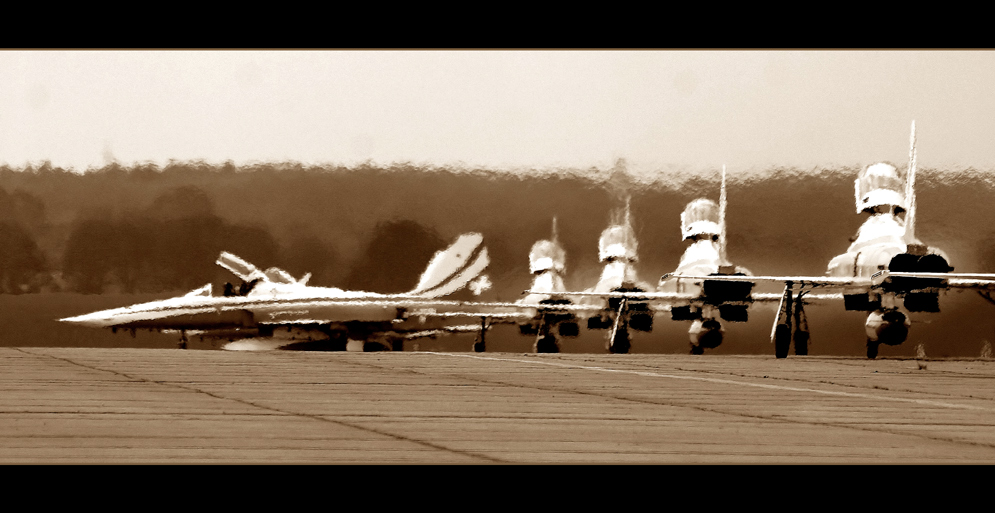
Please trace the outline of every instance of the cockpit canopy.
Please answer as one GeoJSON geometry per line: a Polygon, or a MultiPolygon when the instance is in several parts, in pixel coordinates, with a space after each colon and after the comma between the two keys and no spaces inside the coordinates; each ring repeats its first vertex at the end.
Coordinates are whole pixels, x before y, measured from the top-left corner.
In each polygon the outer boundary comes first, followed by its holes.
{"type": "Polygon", "coordinates": [[[599,240],[599,261],[604,262],[613,259],[625,259],[631,261],[637,261],[637,256],[636,251],[638,246],[633,229],[628,225],[612,225],[603,231],[599,240]]]}
{"type": "Polygon", "coordinates": [[[886,163],[878,163],[867,167],[861,171],[855,181],[856,203],[857,213],[873,211],[877,207],[889,205],[897,207],[896,211],[900,212],[905,210],[904,182],[895,167],[886,163]]]}
{"type": "Polygon", "coordinates": [[[547,240],[539,240],[533,246],[529,254],[530,272],[534,274],[549,270],[554,270],[558,272],[563,272],[565,268],[565,252],[560,245],[555,242],[547,240]]]}
{"type": "Polygon", "coordinates": [[[720,235],[720,224],[719,207],[714,201],[702,198],[693,201],[688,204],[681,216],[681,228],[683,239],[693,239],[700,235],[709,235],[716,236],[720,235]]]}

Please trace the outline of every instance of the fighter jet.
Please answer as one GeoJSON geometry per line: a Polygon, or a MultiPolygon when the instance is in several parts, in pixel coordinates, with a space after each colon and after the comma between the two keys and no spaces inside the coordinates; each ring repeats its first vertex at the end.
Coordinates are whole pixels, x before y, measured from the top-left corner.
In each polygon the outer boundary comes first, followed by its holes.
{"type": "Polygon", "coordinates": [[[652,285],[638,277],[635,265],[638,261],[638,244],[632,224],[630,208],[631,197],[626,195],[624,209],[615,211],[612,221],[599,238],[599,261],[604,265],[599,280],[594,287],[583,292],[581,298],[582,304],[601,305],[597,314],[589,318],[587,323],[588,329],[608,329],[605,348],[608,352],[624,354],[631,349],[629,329],[646,332],[652,331],[654,313],[649,304],[640,298],[639,294],[652,290],[652,285]]]}
{"type": "Polygon", "coordinates": [[[655,311],[669,311],[673,320],[692,322],[688,332],[692,354],[703,354],[704,349],[716,347],[722,343],[724,330],[720,321],[745,322],[748,317],[748,307],[756,301],[778,301],[779,295],[752,293],[753,283],[701,280],[699,276],[745,276],[751,274],[747,269],[731,265],[726,255],[726,171],[723,165],[719,202],[704,198],[695,199],[687,205],[681,216],[681,232],[683,240],[689,243],[675,271],[664,275],[655,288],[637,279],[632,265],[637,261],[635,238],[631,227],[628,201],[621,222],[615,223],[603,232],[599,248],[605,268],[601,279],[595,289],[582,292],[559,292],[565,296],[581,296],[589,303],[593,300],[608,301],[605,309],[587,323],[590,329],[611,328],[605,345],[609,352],[624,353],[630,349],[628,329],[651,332],[655,311]]]}
{"type": "MultiPolygon", "coordinates": [[[[625,159],[618,159],[605,180],[608,191],[616,201],[624,201],[624,207],[613,211],[609,225],[599,237],[599,260],[604,266],[599,280],[592,288],[582,291],[569,291],[564,288],[562,275],[565,271],[565,253],[557,239],[555,217],[552,239],[536,241],[530,252],[530,270],[535,277],[531,288],[525,291],[525,297],[503,310],[510,313],[516,309],[533,313],[526,322],[519,324],[522,333],[538,336],[534,347],[536,352],[560,352],[560,337],[576,337],[579,333],[579,316],[587,316],[588,329],[610,329],[606,344],[607,351],[615,353],[627,353],[630,347],[628,333],[629,327],[648,332],[652,327],[652,312],[646,304],[624,300],[611,295],[622,292],[651,290],[651,285],[638,279],[635,270],[637,242],[631,222],[630,207],[631,191],[634,185],[633,177],[627,173],[625,159]]],[[[514,322],[513,317],[508,317],[507,322],[514,322]]]]}
{"type": "Polygon", "coordinates": [[[983,291],[995,290],[995,274],[953,274],[947,255],[939,249],[925,245],[915,235],[916,208],[915,187],[917,163],[915,121],[911,125],[909,165],[904,185],[893,164],[876,163],[862,170],[855,181],[856,212],[868,216],[847,251],[829,261],[827,276],[688,276],[691,281],[723,282],[727,285],[747,288],[758,282],[784,283],[784,289],[771,335],[777,358],[786,358],[794,334],[796,354],[805,354],[807,347],[798,341],[807,341],[808,330],[803,313],[803,296],[816,289],[839,292],[835,297],[843,299],[845,310],[869,312],[865,325],[868,358],[876,358],[880,344],[897,345],[907,340],[910,324],[910,312],[939,312],[939,293],[943,290],[965,288],[983,291]]]}
{"type": "MultiPolygon", "coordinates": [[[[573,305],[572,301],[561,294],[566,291],[562,278],[566,268],[566,254],[559,241],[555,216],[550,239],[538,240],[532,247],[529,254],[529,269],[534,278],[528,295],[511,305],[512,311],[516,306],[526,307],[531,316],[521,319],[518,324],[522,334],[537,336],[533,348],[536,353],[555,353],[560,351],[559,337],[576,337],[579,333],[579,327],[576,315],[576,308],[567,311],[567,305],[573,305]]],[[[475,346],[474,350],[482,353],[484,346],[475,346]]]]}
{"type": "Polygon", "coordinates": [[[638,260],[638,243],[632,223],[631,202],[632,191],[637,188],[637,180],[628,172],[626,160],[618,159],[605,180],[606,188],[616,204],[622,205],[611,213],[608,227],[603,230],[598,240],[598,258],[603,267],[598,282],[591,288],[581,291],[559,291],[559,303],[567,303],[573,297],[577,304],[572,307],[576,315],[587,314],[587,328],[593,330],[608,330],[605,343],[606,350],[610,353],[628,353],[631,347],[629,329],[647,332],[652,330],[655,309],[641,299],[624,296],[629,293],[639,293],[652,290],[652,285],[639,278],[635,267],[638,260]]]}
{"type": "Polygon", "coordinates": [[[473,331],[478,327],[454,324],[458,319],[479,316],[484,306],[464,307],[465,302],[440,299],[469,285],[479,291],[487,282],[483,272],[490,262],[479,233],[461,235],[448,249],[435,253],[414,289],[404,294],[385,294],[306,285],[310,275],[297,279],[281,269],[273,268],[264,271],[230,253],[222,252],[216,263],[243,280],[239,288],[227,284],[222,296],[213,295],[210,283],[182,296],[61,319],[61,321],[82,326],[134,330],[138,329],[175,330],[181,334],[181,347],[185,347],[187,332],[232,340],[225,349],[316,348],[344,351],[350,342],[361,343],[363,350],[401,350],[405,339],[422,336],[433,336],[444,332],[473,331]]]}
{"type": "Polygon", "coordinates": [[[717,282],[709,280],[696,282],[685,277],[691,275],[745,276],[751,274],[749,270],[732,265],[727,258],[726,228],[727,195],[726,188],[726,169],[723,165],[721,179],[719,204],[708,198],[699,198],[689,203],[681,215],[681,236],[688,245],[675,271],[662,276],[656,291],[680,295],[686,295],[686,299],[670,298],[672,320],[693,321],[688,331],[692,354],[703,354],[705,349],[718,347],[723,342],[724,332],[721,320],[732,322],[745,322],[748,318],[748,306],[757,299],[770,299],[766,297],[753,297],[752,284],[741,282],[717,282]]]}
{"type": "Polygon", "coordinates": [[[652,286],[638,278],[633,265],[638,261],[636,239],[632,228],[628,197],[624,209],[615,211],[610,225],[602,233],[599,239],[599,260],[604,266],[599,280],[592,288],[579,292],[567,291],[563,285],[562,273],[565,269],[565,253],[557,240],[555,222],[552,240],[541,240],[535,243],[530,253],[530,269],[536,277],[526,296],[514,305],[531,307],[535,314],[529,321],[519,325],[523,334],[537,335],[535,352],[560,352],[560,337],[576,337],[579,333],[579,316],[586,316],[588,329],[610,329],[606,342],[607,351],[613,353],[626,353],[630,350],[629,328],[651,332],[654,312],[647,303],[623,298],[620,293],[649,291],[652,286]],[[579,301],[572,301],[572,297],[580,297],[579,301]]]}

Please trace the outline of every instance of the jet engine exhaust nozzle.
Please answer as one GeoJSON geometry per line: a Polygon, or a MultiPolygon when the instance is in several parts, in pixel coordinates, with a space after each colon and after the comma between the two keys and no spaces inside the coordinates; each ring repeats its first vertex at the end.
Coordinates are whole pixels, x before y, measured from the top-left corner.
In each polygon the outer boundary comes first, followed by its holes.
{"type": "Polygon", "coordinates": [[[700,320],[694,320],[689,330],[689,337],[692,345],[710,349],[718,347],[723,341],[724,330],[720,322],[714,319],[700,320]]]}
{"type": "Polygon", "coordinates": [[[869,341],[891,345],[898,345],[904,342],[907,338],[911,322],[908,316],[904,313],[898,310],[877,310],[869,314],[865,325],[866,333],[869,341]]]}

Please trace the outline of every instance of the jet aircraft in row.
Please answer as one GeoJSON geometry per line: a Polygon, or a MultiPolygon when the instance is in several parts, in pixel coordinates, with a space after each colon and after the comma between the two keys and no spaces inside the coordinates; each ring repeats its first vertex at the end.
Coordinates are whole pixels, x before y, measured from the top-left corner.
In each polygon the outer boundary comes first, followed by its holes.
{"type": "MultiPolygon", "coordinates": [[[[628,328],[651,331],[654,312],[668,309],[673,320],[691,321],[689,332],[692,355],[721,344],[724,331],[721,321],[746,322],[750,305],[757,302],[778,302],[778,307],[770,335],[778,358],[786,358],[793,342],[797,356],[807,354],[810,332],[804,309],[805,304],[842,300],[846,310],[866,311],[867,357],[876,358],[880,344],[897,345],[907,340],[911,312],[939,312],[939,292],[952,289],[972,289],[988,294],[995,289],[995,274],[954,274],[944,251],[924,244],[915,236],[915,183],[917,164],[915,121],[911,128],[909,165],[904,184],[895,167],[884,162],[866,167],[855,180],[856,212],[869,215],[847,251],[829,261],[827,276],[752,276],[748,270],[732,265],[727,258],[725,213],[727,204],[724,167],[719,203],[701,197],[688,204],[681,216],[681,233],[688,245],[675,272],[664,274],[654,292],[635,278],[636,247],[627,202],[623,223],[616,222],[604,231],[599,242],[599,255],[605,266],[601,279],[591,291],[566,291],[561,284],[556,289],[532,287],[529,298],[544,292],[541,319],[560,319],[557,308],[569,298],[604,301],[604,310],[589,318],[588,328],[610,328],[606,343],[609,352],[628,352],[629,346],[628,328]],[[756,283],[783,283],[783,294],[752,293],[756,283]]],[[[539,340],[536,349],[556,350],[559,346],[539,340]]],[[[539,334],[549,338],[550,329],[539,334]]]]}
{"type": "Polygon", "coordinates": [[[915,189],[917,165],[916,129],[914,120],[911,126],[909,162],[904,185],[895,166],[885,163],[874,164],[862,170],[855,181],[856,212],[868,216],[847,251],[829,261],[826,276],[740,276],[699,274],[685,278],[704,284],[721,283],[731,286],[749,287],[762,282],[783,284],[784,288],[771,336],[777,358],[787,358],[794,330],[796,355],[806,352],[807,325],[802,314],[805,295],[817,290],[837,293],[821,297],[842,299],[845,310],[869,312],[865,323],[867,358],[876,358],[880,344],[899,345],[907,339],[911,323],[910,312],[939,312],[939,295],[941,291],[956,289],[995,290],[995,274],[955,274],[947,256],[942,250],[922,243],[916,236],[916,197],[915,189]]]}
{"type": "Polygon", "coordinates": [[[916,136],[913,121],[909,165],[904,186],[895,166],[881,163],[864,168],[855,181],[857,212],[869,214],[848,251],[830,260],[826,276],[753,276],[748,270],[729,263],[726,248],[726,179],[724,166],[718,203],[704,197],[690,202],[681,215],[681,235],[688,245],[675,271],[664,275],[655,288],[636,277],[637,243],[631,221],[629,194],[599,239],[599,260],[604,266],[599,280],[590,290],[570,291],[564,288],[565,254],[559,242],[554,218],[552,239],[535,242],[529,256],[533,282],[525,297],[515,303],[445,301],[440,298],[487,277],[480,275],[489,262],[480,234],[466,234],[432,260],[415,289],[405,294],[382,294],[306,286],[307,277],[297,280],[278,268],[262,272],[233,255],[223,252],[217,263],[244,280],[239,294],[227,289],[224,297],[214,297],[208,285],[181,297],[63,319],[80,325],[132,329],[146,328],[206,331],[210,335],[234,338],[254,337],[274,347],[297,344],[298,336],[274,337],[278,332],[303,333],[306,340],[324,338],[325,347],[343,348],[346,340],[365,340],[368,347],[400,348],[406,338],[458,331],[479,331],[475,351],[486,350],[485,333],[493,323],[517,323],[523,334],[536,335],[535,352],[559,352],[562,337],[577,337],[583,317],[589,329],[607,329],[606,349],[615,354],[630,350],[629,329],[651,332],[657,312],[669,312],[672,320],[690,321],[689,336],[692,355],[721,344],[724,332],[722,322],[747,322],[749,306],[757,302],[779,302],[771,334],[777,358],[785,358],[793,341],[796,355],[807,355],[809,331],[803,305],[822,300],[842,300],[847,310],[866,311],[867,357],[875,358],[880,344],[897,345],[907,340],[911,312],[939,312],[939,291],[951,289],[995,290],[995,274],[954,274],[943,251],[922,244],[915,235],[916,136]],[[753,293],[757,283],[783,283],[782,294],[753,293]],[[468,317],[481,320],[477,325],[453,324],[468,317]]]}
{"type": "MultiPolygon", "coordinates": [[[[699,354],[722,343],[724,331],[721,321],[744,322],[748,319],[747,307],[755,301],[777,301],[780,297],[768,294],[751,294],[753,284],[695,280],[686,277],[702,275],[740,276],[749,274],[749,270],[732,265],[726,256],[726,173],[723,167],[719,203],[705,197],[694,200],[687,205],[681,216],[681,236],[688,245],[675,270],[664,275],[655,287],[638,279],[634,266],[637,261],[637,243],[632,225],[628,196],[623,211],[615,213],[613,222],[602,234],[599,240],[599,259],[605,265],[600,278],[594,288],[583,291],[567,291],[561,287],[545,297],[547,317],[555,317],[557,305],[565,298],[577,298],[585,305],[603,305],[587,321],[588,329],[608,329],[605,348],[611,353],[627,353],[630,348],[629,329],[647,332],[652,330],[655,314],[668,311],[673,321],[692,321],[688,331],[692,354],[699,354]]],[[[528,293],[532,296],[538,292],[534,286],[528,293]]]]}
{"type": "MultiPolygon", "coordinates": [[[[230,253],[222,252],[216,263],[242,280],[240,287],[227,287],[223,295],[213,295],[211,283],[182,296],[61,319],[65,322],[82,326],[132,330],[142,329],[179,331],[185,346],[187,332],[207,338],[229,339],[226,349],[315,348],[345,351],[350,341],[362,343],[364,350],[401,350],[405,340],[448,332],[475,331],[478,325],[456,324],[480,316],[485,309],[493,310],[493,306],[483,303],[472,304],[473,311],[467,311],[464,302],[443,299],[462,288],[486,286],[487,278],[483,273],[490,261],[480,233],[463,234],[448,248],[437,253],[429,263],[415,288],[404,294],[386,294],[307,285],[309,274],[297,280],[281,269],[273,268],[264,271],[230,253]]],[[[511,312],[503,316],[522,317],[526,314],[511,312]]],[[[499,318],[503,315],[491,311],[488,317],[499,318]]]]}

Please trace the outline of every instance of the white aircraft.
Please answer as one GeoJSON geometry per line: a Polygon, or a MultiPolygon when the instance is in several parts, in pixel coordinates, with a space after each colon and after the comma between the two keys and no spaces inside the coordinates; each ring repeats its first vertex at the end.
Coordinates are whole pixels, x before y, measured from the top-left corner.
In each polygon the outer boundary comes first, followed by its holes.
{"type": "Polygon", "coordinates": [[[609,329],[606,341],[606,350],[611,353],[627,353],[631,347],[629,329],[646,332],[652,331],[654,311],[649,304],[631,296],[652,290],[652,285],[638,278],[635,265],[638,261],[638,244],[632,224],[630,209],[630,196],[626,194],[624,210],[614,212],[612,222],[602,233],[599,239],[599,260],[604,266],[599,280],[594,287],[582,293],[582,304],[599,305],[598,314],[588,319],[588,329],[609,329]]]}
{"type": "MultiPolygon", "coordinates": [[[[559,337],[576,337],[580,332],[575,312],[577,308],[572,302],[561,294],[566,291],[563,282],[563,275],[565,271],[565,251],[559,243],[555,216],[552,225],[552,235],[550,239],[536,241],[529,252],[529,269],[534,278],[529,294],[515,303],[508,304],[504,311],[508,312],[521,311],[522,306],[529,315],[519,318],[518,324],[522,335],[536,335],[536,340],[533,348],[536,353],[554,353],[560,350],[559,337]]],[[[475,351],[482,352],[486,349],[480,344],[474,347],[475,351]]],[[[514,316],[504,319],[514,322],[514,316]]]]}
{"type": "MultiPolygon", "coordinates": [[[[454,325],[452,321],[468,317],[485,317],[479,312],[491,307],[486,303],[471,303],[439,299],[469,285],[478,292],[488,284],[486,276],[481,274],[490,262],[480,234],[471,233],[460,236],[448,249],[435,253],[415,288],[404,294],[387,294],[307,286],[310,273],[298,280],[281,269],[273,268],[263,271],[234,255],[223,251],[216,262],[243,280],[239,290],[227,285],[223,296],[212,295],[212,285],[208,284],[182,296],[61,319],[61,321],[82,326],[133,330],[140,329],[175,330],[181,333],[181,347],[185,347],[187,331],[207,337],[241,339],[226,345],[226,349],[314,348],[342,350],[358,344],[365,350],[401,350],[406,339],[448,332],[477,331],[478,326],[454,325]]],[[[486,318],[501,317],[500,313],[489,313],[486,318]]]]}
{"type": "Polygon", "coordinates": [[[725,282],[692,280],[687,276],[746,276],[752,274],[745,268],[732,265],[727,257],[726,214],[727,209],[726,170],[723,165],[718,205],[708,198],[699,198],[689,203],[681,215],[681,233],[683,240],[689,243],[675,271],[662,276],[657,288],[657,292],[669,294],[661,298],[670,303],[672,320],[693,321],[688,331],[692,354],[703,354],[705,349],[718,347],[723,342],[724,330],[721,321],[744,322],[748,320],[748,308],[754,301],[769,301],[774,299],[770,294],[752,294],[752,284],[748,282],[725,282]]]}
{"type": "MultiPolygon", "coordinates": [[[[582,292],[572,292],[565,289],[562,276],[565,270],[565,254],[557,239],[555,218],[552,239],[536,241],[530,252],[530,270],[535,276],[533,283],[522,300],[506,306],[505,313],[526,306],[533,315],[519,325],[523,334],[538,335],[534,348],[536,352],[560,352],[559,337],[576,337],[579,333],[578,314],[588,314],[588,329],[612,329],[605,347],[609,352],[624,353],[629,351],[628,327],[649,332],[652,328],[652,311],[646,303],[633,302],[626,304],[612,293],[650,290],[650,285],[639,280],[632,265],[637,261],[636,242],[629,213],[629,203],[627,199],[625,210],[614,213],[612,224],[603,231],[599,241],[599,259],[604,266],[600,279],[593,288],[582,292]],[[575,302],[568,298],[580,295],[580,302],[575,302]]],[[[515,318],[509,315],[505,320],[514,322],[515,318]]]]}
{"type": "Polygon", "coordinates": [[[593,288],[580,292],[566,291],[562,276],[565,271],[565,253],[558,241],[554,217],[552,239],[536,241],[530,252],[530,270],[535,276],[533,283],[523,299],[505,306],[501,311],[508,316],[499,322],[515,322],[514,311],[523,311],[531,314],[524,323],[519,324],[522,333],[536,335],[535,352],[560,352],[559,337],[573,337],[579,334],[578,314],[588,314],[588,329],[611,329],[606,344],[607,351],[615,353],[626,353],[630,349],[628,327],[646,332],[652,329],[653,310],[645,303],[620,299],[618,295],[626,292],[650,290],[652,286],[638,279],[634,267],[637,260],[637,242],[631,222],[630,201],[633,178],[627,173],[625,160],[619,158],[606,181],[608,189],[616,199],[624,199],[625,208],[613,212],[611,222],[599,237],[599,260],[604,266],[600,279],[593,288]],[[571,301],[571,297],[581,297],[579,302],[571,301]]]}
{"type": "Polygon", "coordinates": [[[939,293],[943,290],[956,289],[995,290],[995,274],[953,274],[947,255],[937,248],[926,246],[915,235],[916,208],[915,183],[917,164],[915,121],[911,126],[909,166],[904,186],[895,167],[885,163],[874,164],[862,170],[855,181],[856,211],[869,215],[848,250],[830,261],[826,276],[687,276],[688,280],[707,283],[724,282],[728,285],[749,287],[758,282],[784,283],[784,290],[771,336],[777,358],[786,358],[794,334],[797,354],[805,354],[807,348],[798,339],[807,340],[807,325],[804,321],[802,297],[815,289],[841,293],[822,297],[843,299],[846,310],[869,312],[865,325],[868,358],[876,358],[880,344],[897,345],[906,340],[911,323],[909,312],[939,312],[939,293]],[[802,330],[805,336],[796,336],[802,330]]]}
{"type": "MultiPolygon", "coordinates": [[[[617,222],[603,232],[599,247],[601,259],[606,265],[601,279],[595,289],[582,292],[559,292],[564,296],[581,296],[588,300],[607,300],[608,306],[588,323],[590,329],[610,328],[606,345],[609,352],[624,353],[630,349],[628,328],[651,332],[655,311],[669,311],[673,320],[692,321],[689,331],[692,354],[702,354],[704,349],[717,347],[723,341],[724,329],[720,321],[745,322],[748,317],[748,308],[754,301],[778,301],[781,295],[752,294],[753,283],[701,280],[701,276],[745,276],[751,274],[744,268],[731,265],[726,256],[726,172],[723,166],[719,203],[702,197],[688,204],[681,216],[681,237],[689,243],[675,271],[664,275],[655,289],[649,285],[639,281],[632,266],[637,261],[635,239],[630,223],[628,200],[622,222],[617,222]]],[[[798,332],[799,339],[807,335],[807,330],[798,332]]]]}

